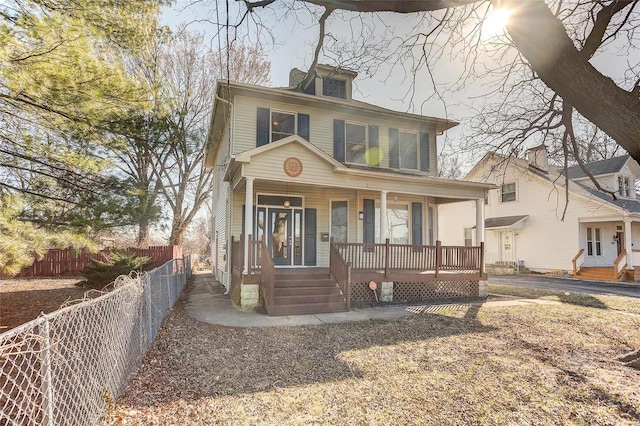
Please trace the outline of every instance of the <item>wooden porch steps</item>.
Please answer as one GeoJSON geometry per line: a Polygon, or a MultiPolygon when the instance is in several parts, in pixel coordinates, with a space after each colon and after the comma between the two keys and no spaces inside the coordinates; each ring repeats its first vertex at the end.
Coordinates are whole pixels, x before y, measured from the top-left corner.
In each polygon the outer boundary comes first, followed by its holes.
{"type": "Polygon", "coordinates": [[[613,267],[582,267],[576,276],[576,278],[588,280],[603,281],[616,281],[614,274],[613,267]]]}
{"type": "Polygon", "coordinates": [[[346,301],[337,284],[330,276],[329,271],[316,269],[306,270],[276,270],[274,304],[269,310],[269,315],[282,316],[337,312],[346,312],[346,301]]]}

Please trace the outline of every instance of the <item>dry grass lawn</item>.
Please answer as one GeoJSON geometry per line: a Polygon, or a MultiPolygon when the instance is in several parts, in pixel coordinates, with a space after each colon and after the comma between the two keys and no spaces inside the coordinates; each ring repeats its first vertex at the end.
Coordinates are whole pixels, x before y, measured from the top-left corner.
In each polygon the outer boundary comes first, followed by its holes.
{"type": "Polygon", "coordinates": [[[606,425],[640,424],[640,371],[625,366],[615,358],[640,346],[640,315],[572,304],[524,306],[443,311],[395,320],[280,328],[230,328],[197,322],[186,315],[180,300],[165,321],[156,342],[146,356],[145,364],[105,419],[105,424],[126,425],[199,425],[222,424],[253,425],[306,425],[311,424],[366,425],[374,424],[491,425],[585,424],[606,425]]]}

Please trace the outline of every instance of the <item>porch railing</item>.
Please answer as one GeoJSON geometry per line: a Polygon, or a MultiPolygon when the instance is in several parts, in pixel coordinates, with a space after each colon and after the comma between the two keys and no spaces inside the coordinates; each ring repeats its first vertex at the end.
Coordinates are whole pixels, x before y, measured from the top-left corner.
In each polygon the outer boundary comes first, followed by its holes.
{"type": "Polygon", "coordinates": [[[241,276],[242,274],[244,263],[244,248],[242,235],[237,242],[232,235],[231,240],[231,251],[230,255],[231,265],[231,271],[232,275],[237,275],[241,276]]]}
{"type": "Polygon", "coordinates": [[[331,274],[337,282],[346,300],[346,309],[350,310],[351,294],[351,263],[346,261],[332,237],[331,239],[330,244],[330,272],[331,274]]]}
{"type": "Polygon", "coordinates": [[[633,266],[640,266],[640,250],[633,249],[632,252],[632,258],[633,266]]]}
{"type": "Polygon", "coordinates": [[[384,244],[350,243],[335,243],[336,249],[344,260],[350,263],[352,270],[382,270],[387,277],[389,270],[414,270],[418,271],[433,270],[437,277],[440,271],[449,270],[474,270],[484,274],[484,243],[477,247],[455,246],[442,246],[439,240],[434,246],[391,244],[388,238],[384,244]]]}
{"type": "Polygon", "coordinates": [[[620,279],[621,275],[625,273],[626,265],[626,251],[627,250],[623,249],[614,262],[613,268],[614,270],[615,276],[615,280],[620,279]]]}
{"type": "Polygon", "coordinates": [[[577,254],[572,260],[573,270],[573,274],[574,276],[578,274],[584,263],[585,259],[584,255],[585,249],[580,249],[580,250],[577,254]]]}

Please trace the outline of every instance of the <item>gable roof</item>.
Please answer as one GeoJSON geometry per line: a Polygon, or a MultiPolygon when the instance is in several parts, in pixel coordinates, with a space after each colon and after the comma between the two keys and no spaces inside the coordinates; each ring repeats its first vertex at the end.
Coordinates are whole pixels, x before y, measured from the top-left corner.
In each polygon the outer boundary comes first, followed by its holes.
{"type": "MultiPolygon", "coordinates": [[[[621,156],[603,160],[593,162],[585,163],[586,169],[594,176],[609,174],[621,171],[623,167],[629,159],[630,155],[621,156]]],[[[588,177],[579,165],[575,165],[568,168],[567,173],[569,179],[578,179],[588,177]]]]}

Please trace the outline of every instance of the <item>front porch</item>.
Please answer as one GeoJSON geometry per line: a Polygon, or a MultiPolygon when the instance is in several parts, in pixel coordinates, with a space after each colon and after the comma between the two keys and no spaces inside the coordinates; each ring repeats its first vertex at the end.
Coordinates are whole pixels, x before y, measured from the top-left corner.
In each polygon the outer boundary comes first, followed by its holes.
{"type": "Polygon", "coordinates": [[[484,270],[484,245],[472,247],[442,246],[438,240],[434,246],[391,244],[388,239],[382,244],[340,243],[330,240],[330,260],[328,268],[276,268],[264,240],[254,240],[249,236],[249,266],[244,268],[244,239],[233,241],[231,259],[234,287],[232,294],[235,303],[247,309],[263,304],[269,315],[288,315],[348,311],[352,305],[386,302],[411,302],[440,300],[469,299],[486,296],[486,274],[484,270]]]}
{"type": "Polygon", "coordinates": [[[572,260],[573,276],[581,279],[605,281],[626,281],[635,282],[637,275],[640,281],[640,273],[636,274],[636,269],[640,264],[640,250],[634,248],[634,243],[640,241],[640,229],[635,218],[621,216],[617,218],[604,218],[599,220],[589,219],[580,221],[580,240],[581,248],[572,260]]]}

